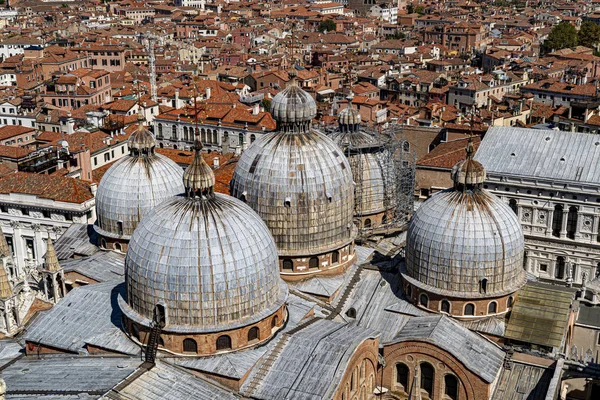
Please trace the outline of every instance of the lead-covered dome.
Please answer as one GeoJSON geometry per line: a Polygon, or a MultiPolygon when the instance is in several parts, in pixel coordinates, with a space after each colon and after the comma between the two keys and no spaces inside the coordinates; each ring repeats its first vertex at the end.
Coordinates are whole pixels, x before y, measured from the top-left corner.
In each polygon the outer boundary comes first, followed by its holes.
{"type": "MultiPolygon", "coordinates": [[[[144,217],[132,237],[126,259],[127,305],[123,307],[125,316],[147,327],[156,315],[156,306],[160,306],[165,315],[164,332],[187,333],[219,332],[239,328],[263,320],[282,308],[287,298],[287,287],[279,277],[277,252],[268,228],[252,209],[237,199],[213,192],[214,176],[198,152],[201,146],[197,144],[195,157],[184,177],[186,184],[185,194],[173,197],[155,208],[144,217]]],[[[270,323],[268,334],[261,334],[260,339],[270,336],[270,323]]]]}
{"type": "Polygon", "coordinates": [[[287,125],[302,124],[310,123],[311,120],[316,117],[317,111],[316,103],[310,94],[300,88],[296,83],[296,72],[293,70],[289,72],[291,83],[274,97],[271,102],[270,112],[278,124],[278,128],[281,129],[287,125]]]}
{"type": "Polygon", "coordinates": [[[230,185],[233,196],[244,201],[261,216],[269,228],[275,240],[280,256],[303,256],[320,254],[339,249],[353,242],[353,182],[350,166],[341,149],[326,135],[311,129],[312,112],[300,111],[294,114],[300,119],[279,111],[282,104],[292,104],[290,99],[305,98],[308,110],[315,106],[311,97],[296,85],[294,73],[289,87],[273,98],[274,115],[279,129],[260,138],[242,154],[236,168],[230,185]]]}
{"type": "Polygon", "coordinates": [[[348,106],[339,112],[338,117],[338,123],[340,131],[345,132],[353,132],[358,131],[361,122],[361,118],[360,113],[356,109],[352,107],[352,101],[354,97],[353,93],[351,91],[346,98],[348,101],[348,106]]]}
{"type": "Polygon", "coordinates": [[[481,165],[472,159],[472,144],[468,143],[467,160],[459,163],[453,170],[454,187],[437,193],[421,205],[415,213],[408,229],[406,247],[406,279],[427,292],[462,298],[469,297],[496,297],[513,293],[525,283],[525,272],[523,268],[524,240],[522,229],[517,217],[510,207],[499,198],[480,187],[485,177],[485,171],[481,165]]]}
{"type": "Polygon", "coordinates": [[[104,175],[98,187],[96,198],[97,222],[96,229],[100,235],[109,238],[130,239],[139,222],[146,213],[165,200],[184,191],[182,179],[183,172],[182,168],[168,158],[154,153],[154,140],[151,133],[145,129],[140,121],[139,129],[130,136],[129,143],[130,154],[117,161],[104,175]]]}

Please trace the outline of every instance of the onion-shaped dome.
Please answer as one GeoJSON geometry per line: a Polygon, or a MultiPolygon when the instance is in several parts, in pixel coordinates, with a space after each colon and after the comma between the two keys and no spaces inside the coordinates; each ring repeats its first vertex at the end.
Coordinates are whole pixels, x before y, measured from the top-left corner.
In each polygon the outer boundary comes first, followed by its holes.
{"type": "Polygon", "coordinates": [[[505,295],[517,291],[525,282],[526,276],[523,268],[524,240],[522,229],[517,217],[508,205],[499,198],[481,188],[486,173],[482,166],[472,159],[472,144],[468,143],[467,160],[457,164],[453,171],[454,187],[435,194],[415,212],[407,233],[406,256],[406,276],[409,281],[429,292],[458,297],[489,297],[505,295]]]}
{"type": "MultiPolygon", "coordinates": [[[[353,241],[353,182],[350,166],[341,149],[327,136],[311,129],[309,120],[307,125],[297,125],[265,135],[259,139],[243,153],[236,167],[231,183],[232,196],[243,200],[259,214],[268,226],[275,240],[280,256],[295,256],[316,254],[339,249],[353,241]]],[[[292,91],[303,91],[296,87],[292,91]]]]}
{"type": "Polygon", "coordinates": [[[268,228],[253,210],[238,199],[213,192],[214,174],[200,155],[201,144],[198,140],[195,145],[196,152],[192,163],[185,174],[185,193],[171,198],[148,213],[142,220],[131,239],[126,258],[127,305],[123,309],[125,316],[147,326],[154,317],[156,305],[163,307],[166,323],[162,331],[181,333],[206,333],[233,329],[257,322],[273,314],[283,306],[287,297],[287,287],[279,277],[277,252],[268,228]]]}
{"type": "Polygon", "coordinates": [[[95,227],[99,234],[108,237],[129,239],[145,214],[160,203],[184,190],[182,179],[183,170],[173,161],[154,152],[155,142],[150,132],[144,128],[140,120],[139,129],[129,139],[130,154],[117,161],[104,175],[99,185],[96,197],[97,223],[95,227]]]}
{"type": "Polygon", "coordinates": [[[352,107],[352,101],[354,97],[353,93],[351,91],[347,97],[348,103],[347,107],[341,111],[338,115],[338,124],[341,132],[353,132],[358,131],[361,122],[361,118],[360,113],[356,109],[352,107]]]}
{"type": "Polygon", "coordinates": [[[298,86],[296,82],[296,73],[293,69],[289,74],[291,79],[289,84],[284,90],[280,92],[272,99],[270,111],[273,117],[277,122],[279,130],[285,130],[292,129],[299,126],[307,128],[314,117],[316,117],[317,111],[316,103],[312,96],[298,86]]]}

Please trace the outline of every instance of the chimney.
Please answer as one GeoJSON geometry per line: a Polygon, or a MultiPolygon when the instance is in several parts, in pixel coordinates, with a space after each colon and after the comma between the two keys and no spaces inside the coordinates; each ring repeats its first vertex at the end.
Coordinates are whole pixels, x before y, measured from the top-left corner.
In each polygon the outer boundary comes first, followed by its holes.
{"type": "Polygon", "coordinates": [[[257,103],[253,105],[252,110],[252,114],[254,115],[258,115],[260,111],[260,107],[258,103],[257,103]]]}
{"type": "Polygon", "coordinates": [[[93,196],[95,197],[96,195],[98,186],[96,182],[90,184],[90,190],[93,196]]]}
{"type": "Polygon", "coordinates": [[[220,162],[219,157],[214,157],[213,160],[213,168],[215,169],[219,167],[220,166],[220,162]]]}
{"type": "Polygon", "coordinates": [[[207,99],[208,101],[211,97],[211,87],[206,87],[205,92],[206,101],[207,99]]]}
{"type": "Polygon", "coordinates": [[[175,108],[179,108],[179,90],[176,90],[175,93],[175,108]]]}

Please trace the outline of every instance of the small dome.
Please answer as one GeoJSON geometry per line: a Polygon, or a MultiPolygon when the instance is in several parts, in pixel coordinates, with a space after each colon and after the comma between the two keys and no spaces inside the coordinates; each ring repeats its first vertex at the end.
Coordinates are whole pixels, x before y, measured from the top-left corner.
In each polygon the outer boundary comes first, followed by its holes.
{"type": "Polygon", "coordinates": [[[284,90],[280,92],[272,99],[270,112],[280,128],[289,124],[302,124],[309,123],[317,116],[317,108],[316,103],[312,96],[298,86],[296,82],[296,76],[295,71],[291,71],[290,74],[291,79],[289,84],[284,90]]]}
{"type": "Polygon", "coordinates": [[[210,188],[192,186],[196,183],[208,182],[213,174],[200,155],[201,145],[196,145],[195,166],[186,170],[186,194],[171,198],[148,213],[133,234],[126,257],[127,302],[130,308],[123,311],[134,320],[151,321],[156,305],[163,305],[166,315],[165,331],[175,332],[202,333],[235,329],[261,320],[276,312],[287,300],[287,287],[279,277],[277,252],[268,228],[256,213],[241,201],[226,195],[217,194],[210,188]],[[192,180],[194,174],[190,169],[201,172],[192,180]]]}
{"type": "Polygon", "coordinates": [[[97,222],[96,229],[100,235],[108,237],[129,239],[133,233],[142,217],[150,210],[165,200],[184,191],[182,180],[183,169],[171,160],[163,156],[154,153],[154,140],[151,134],[140,124],[140,128],[130,138],[130,154],[117,161],[104,175],[98,187],[96,198],[97,222]]]}
{"type": "Polygon", "coordinates": [[[444,295],[462,298],[467,297],[488,297],[505,295],[517,291],[525,282],[525,272],[523,268],[524,238],[521,226],[517,217],[510,207],[499,198],[480,187],[486,172],[480,164],[472,160],[472,147],[467,149],[467,160],[459,162],[453,169],[455,187],[435,194],[421,205],[415,213],[409,227],[407,235],[406,256],[407,279],[418,285],[424,285],[427,291],[444,295]]]}
{"type": "Polygon", "coordinates": [[[338,121],[339,127],[341,131],[357,131],[361,122],[361,117],[359,112],[352,105],[352,101],[354,97],[353,93],[351,92],[347,97],[348,103],[347,107],[340,111],[338,115],[338,121]]]}

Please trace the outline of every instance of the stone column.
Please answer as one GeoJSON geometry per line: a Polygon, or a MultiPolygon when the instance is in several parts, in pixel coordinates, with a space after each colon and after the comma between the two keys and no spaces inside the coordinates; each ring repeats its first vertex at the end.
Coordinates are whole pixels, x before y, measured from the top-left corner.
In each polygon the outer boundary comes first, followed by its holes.
{"type": "Polygon", "coordinates": [[[13,228],[13,256],[15,257],[16,271],[18,277],[22,274],[25,265],[26,251],[26,247],[21,232],[20,224],[16,221],[10,221],[13,228]]]}
{"type": "Polygon", "coordinates": [[[548,237],[552,237],[552,231],[553,219],[554,209],[552,208],[551,207],[548,211],[547,223],[546,234],[545,236],[548,237]]]}
{"type": "Polygon", "coordinates": [[[45,254],[45,246],[43,237],[43,233],[39,224],[35,224],[31,226],[34,231],[34,239],[35,257],[34,257],[36,267],[38,264],[38,260],[42,259],[43,254],[45,254]]]}
{"type": "Polygon", "coordinates": [[[569,214],[568,209],[563,209],[562,221],[561,223],[560,238],[564,238],[563,239],[567,237],[567,230],[568,212],[569,214]]]}

